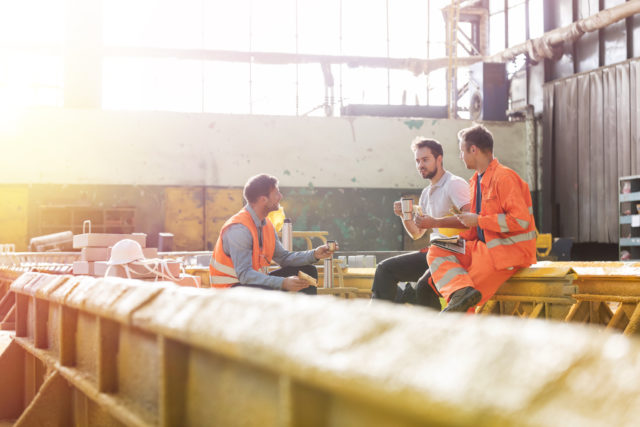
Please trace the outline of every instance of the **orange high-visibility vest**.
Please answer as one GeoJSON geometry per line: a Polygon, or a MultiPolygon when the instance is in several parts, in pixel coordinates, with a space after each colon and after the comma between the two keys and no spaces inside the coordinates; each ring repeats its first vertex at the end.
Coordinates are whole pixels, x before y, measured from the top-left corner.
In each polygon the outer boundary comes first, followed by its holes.
{"type": "Polygon", "coordinates": [[[252,258],[252,266],[254,270],[259,271],[270,265],[275,249],[275,229],[271,222],[267,217],[266,224],[262,230],[262,238],[263,242],[262,247],[259,246],[258,231],[251,214],[244,208],[226,221],[222,227],[214,249],[209,267],[211,287],[225,288],[239,282],[238,277],[233,265],[232,259],[224,253],[223,246],[223,234],[230,225],[235,224],[241,224],[248,228],[251,233],[253,239],[252,258]]]}
{"type": "MultiPolygon", "coordinates": [[[[481,211],[478,220],[478,225],[483,229],[487,248],[494,264],[497,269],[528,266],[536,262],[536,232],[531,197],[527,183],[513,170],[500,164],[497,159],[493,159],[482,178],[481,183],[481,211]]],[[[476,172],[470,181],[471,193],[472,198],[471,202],[472,212],[476,214],[476,189],[478,173],[476,172]]],[[[460,234],[465,240],[478,240],[477,227],[473,227],[460,234]]]]}

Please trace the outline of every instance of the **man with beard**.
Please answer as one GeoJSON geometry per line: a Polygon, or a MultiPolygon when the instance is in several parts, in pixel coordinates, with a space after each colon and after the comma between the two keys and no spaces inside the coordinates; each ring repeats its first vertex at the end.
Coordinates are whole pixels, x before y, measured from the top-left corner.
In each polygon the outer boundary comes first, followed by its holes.
{"type": "Polygon", "coordinates": [[[278,187],[278,180],[271,175],[261,174],[250,178],[245,185],[243,193],[247,203],[245,207],[227,221],[222,227],[214,249],[209,268],[211,286],[218,288],[245,286],[269,290],[278,290],[311,294],[317,294],[316,287],[301,279],[297,275],[300,270],[317,280],[317,269],[311,264],[321,259],[330,257],[332,253],[326,244],[309,251],[289,252],[284,248],[277,237],[275,228],[267,216],[270,212],[279,210],[282,195],[278,187]],[[268,273],[267,269],[272,260],[283,268],[268,273]]]}
{"type": "MultiPolygon", "coordinates": [[[[450,173],[443,168],[443,148],[437,140],[418,137],[411,143],[411,148],[414,153],[417,170],[424,179],[430,180],[431,184],[422,191],[419,202],[424,215],[417,215],[412,219],[403,221],[404,228],[414,240],[423,236],[428,229],[432,229],[431,238],[442,237],[439,228],[465,228],[456,217],[451,215],[452,211],[468,212],[470,208],[470,192],[468,183],[464,179],[450,173]]],[[[389,258],[381,262],[376,270],[372,287],[372,298],[390,301],[395,301],[399,281],[417,282],[416,296],[418,304],[440,310],[439,297],[430,281],[429,267],[426,257],[427,247],[422,250],[389,258]]],[[[401,202],[394,202],[394,213],[402,219],[401,202]]]]}

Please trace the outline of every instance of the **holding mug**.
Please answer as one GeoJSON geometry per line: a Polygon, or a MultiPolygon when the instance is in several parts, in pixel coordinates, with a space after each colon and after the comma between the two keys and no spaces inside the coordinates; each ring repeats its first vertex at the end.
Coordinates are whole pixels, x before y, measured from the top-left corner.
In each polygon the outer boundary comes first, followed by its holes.
{"type": "Polygon", "coordinates": [[[402,198],[401,200],[402,210],[402,214],[403,220],[408,220],[412,219],[413,215],[413,199],[411,198],[402,198]]]}

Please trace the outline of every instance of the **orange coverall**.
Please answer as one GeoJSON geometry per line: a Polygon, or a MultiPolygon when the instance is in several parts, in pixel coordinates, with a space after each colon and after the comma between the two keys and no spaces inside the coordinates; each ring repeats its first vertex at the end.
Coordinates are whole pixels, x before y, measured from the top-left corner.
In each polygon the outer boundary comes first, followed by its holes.
{"type": "MultiPolygon", "coordinates": [[[[433,279],[439,291],[448,302],[452,293],[462,288],[471,286],[481,292],[482,298],[479,304],[483,304],[494,295],[498,288],[520,268],[527,267],[536,262],[536,236],[531,197],[527,183],[520,178],[516,172],[500,164],[497,159],[493,159],[481,179],[481,207],[477,225],[484,231],[485,243],[478,239],[477,227],[472,227],[459,235],[466,240],[465,254],[460,254],[431,245],[427,257],[433,279]]],[[[472,213],[477,213],[476,204],[476,188],[478,177],[477,171],[470,181],[472,213]]]]}

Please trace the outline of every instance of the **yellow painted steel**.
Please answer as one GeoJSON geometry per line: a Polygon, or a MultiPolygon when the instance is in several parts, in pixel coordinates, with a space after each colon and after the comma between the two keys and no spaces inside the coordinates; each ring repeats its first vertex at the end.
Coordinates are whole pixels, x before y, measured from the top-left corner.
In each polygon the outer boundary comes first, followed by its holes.
{"type": "Polygon", "coordinates": [[[205,241],[207,250],[212,250],[219,235],[220,230],[224,222],[243,207],[244,202],[241,188],[207,188],[205,194],[205,215],[206,219],[205,226],[205,241]]]}
{"type": "Polygon", "coordinates": [[[438,314],[412,307],[244,289],[224,290],[182,288],[166,283],[153,283],[114,278],[105,279],[26,273],[12,283],[18,306],[16,337],[0,357],[0,420],[16,420],[15,425],[246,426],[477,426],[636,425],[640,400],[640,340],[605,331],[514,318],[438,314]]]}
{"type": "Polygon", "coordinates": [[[174,250],[179,251],[184,251],[186,250],[195,251],[204,249],[204,217],[205,211],[203,203],[204,195],[204,190],[199,187],[167,187],[165,190],[165,227],[165,231],[173,233],[174,237],[174,250]]]}
{"type": "Polygon", "coordinates": [[[23,251],[27,250],[28,242],[27,226],[28,220],[28,190],[27,186],[17,185],[2,185],[0,188],[0,244],[9,243],[15,243],[17,251],[23,251]]]}

